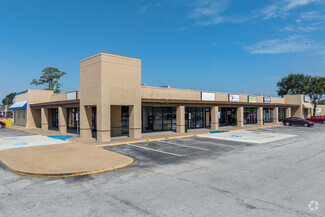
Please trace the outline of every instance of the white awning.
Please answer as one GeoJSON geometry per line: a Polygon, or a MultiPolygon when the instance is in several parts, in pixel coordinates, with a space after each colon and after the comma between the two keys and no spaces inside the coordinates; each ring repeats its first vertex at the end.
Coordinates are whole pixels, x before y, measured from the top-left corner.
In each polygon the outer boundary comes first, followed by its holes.
{"type": "Polygon", "coordinates": [[[10,106],[9,108],[10,110],[19,109],[27,109],[27,101],[19,101],[21,102],[17,102],[10,106]]]}

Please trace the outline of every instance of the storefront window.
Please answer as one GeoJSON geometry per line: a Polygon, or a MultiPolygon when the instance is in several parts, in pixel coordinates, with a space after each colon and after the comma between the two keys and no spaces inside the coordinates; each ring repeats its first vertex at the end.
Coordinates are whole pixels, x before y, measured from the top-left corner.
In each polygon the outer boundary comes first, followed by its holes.
{"type": "Polygon", "coordinates": [[[144,132],[159,131],[167,131],[176,130],[176,108],[174,107],[157,107],[143,106],[142,109],[142,131],[144,132]]]}
{"type": "Polygon", "coordinates": [[[186,128],[187,129],[206,128],[209,127],[210,127],[210,108],[208,107],[186,107],[185,112],[185,116],[186,122],[185,120],[186,128]]]}
{"type": "Polygon", "coordinates": [[[273,122],[273,108],[263,108],[263,117],[264,123],[269,123],[273,122]]]}
{"type": "Polygon", "coordinates": [[[257,108],[244,108],[244,124],[256,124],[257,122],[257,108]]]}
{"type": "Polygon", "coordinates": [[[219,125],[222,126],[236,126],[237,124],[237,108],[227,108],[221,107],[223,108],[219,108],[219,114],[220,112],[219,121],[219,125]]]}

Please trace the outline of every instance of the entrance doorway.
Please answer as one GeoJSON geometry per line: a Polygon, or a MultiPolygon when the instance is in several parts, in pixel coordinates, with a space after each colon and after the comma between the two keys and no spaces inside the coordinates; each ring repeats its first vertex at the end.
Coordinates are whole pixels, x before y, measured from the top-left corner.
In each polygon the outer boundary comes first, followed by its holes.
{"type": "Polygon", "coordinates": [[[122,106],[121,111],[122,112],[121,117],[121,123],[122,127],[121,134],[124,135],[128,135],[129,133],[129,107],[127,106],[122,106]]]}
{"type": "Polygon", "coordinates": [[[96,107],[92,107],[92,127],[91,125],[92,133],[92,137],[97,139],[97,109],[96,107]]]}
{"type": "Polygon", "coordinates": [[[304,108],[304,117],[305,119],[308,118],[308,111],[309,109],[308,108],[304,108]]]}
{"type": "Polygon", "coordinates": [[[285,108],[279,108],[278,111],[278,121],[281,122],[285,119],[285,108]]]}
{"type": "Polygon", "coordinates": [[[67,132],[70,133],[79,134],[80,136],[80,121],[79,108],[68,108],[67,111],[68,118],[66,119],[68,120],[67,127],[67,132]]]}
{"type": "Polygon", "coordinates": [[[51,109],[51,120],[52,118],[51,128],[49,129],[54,130],[58,130],[59,122],[59,117],[58,108],[53,108],[55,109],[51,109]]]}

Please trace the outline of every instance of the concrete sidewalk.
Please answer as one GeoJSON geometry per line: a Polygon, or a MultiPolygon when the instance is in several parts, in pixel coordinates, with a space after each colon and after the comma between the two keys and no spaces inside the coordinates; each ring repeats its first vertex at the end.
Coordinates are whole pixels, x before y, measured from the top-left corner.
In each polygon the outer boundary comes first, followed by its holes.
{"type": "MultiPolygon", "coordinates": [[[[196,129],[194,130],[189,130],[187,133],[181,134],[173,132],[167,132],[147,133],[143,133],[141,138],[136,139],[125,136],[116,137],[112,137],[110,142],[106,142],[102,143],[93,138],[87,139],[76,137],[76,134],[71,134],[67,133],[66,135],[71,135],[75,137],[68,140],[73,142],[97,147],[101,147],[113,145],[119,145],[138,142],[143,142],[157,140],[165,140],[169,139],[187,137],[191,137],[203,134],[208,134],[211,129],[196,129]]],[[[270,123],[270,124],[260,125],[246,125],[243,127],[221,127],[217,130],[224,131],[249,130],[252,130],[272,127],[276,127],[283,126],[282,122],[276,124],[270,123]]],[[[50,130],[43,130],[39,128],[28,128],[17,126],[11,126],[7,128],[9,128],[21,131],[39,135],[60,135],[58,131],[50,130]]]]}
{"type": "Polygon", "coordinates": [[[42,146],[21,148],[9,149],[0,151],[0,159],[8,168],[17,173],[23,175],[53,177],[63,177],[81,175],[102,172],[127,166],[133,163],[133,159],[129,157],[113,152],[91,146],[74,143],[67,143],[65,144],[61,144],[42,146]]]}

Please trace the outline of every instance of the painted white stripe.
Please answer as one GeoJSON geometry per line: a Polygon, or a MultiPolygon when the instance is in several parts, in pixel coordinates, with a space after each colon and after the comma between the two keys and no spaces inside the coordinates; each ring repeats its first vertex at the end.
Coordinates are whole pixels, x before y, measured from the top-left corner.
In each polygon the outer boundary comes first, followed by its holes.
{"type": "Polygon", "coordinates": [[[167,152],[159,150],[149,148],[136,145],[130,144],[126,144],[129,146],[135,147],[147,150],[158,152],[162,153],[176,156],[181,157],[183,156],[181,155],[169,152],[167,152]]]}
{"type": "Polygon", "coordinates": [[[157,142],[173,145],[183,147],[195,149],[199,150],[210,151],[209,149],[197,147],[190,146],[178,144],[177,143],[173,143],[165,141],[159,141],[157,142]]]}

